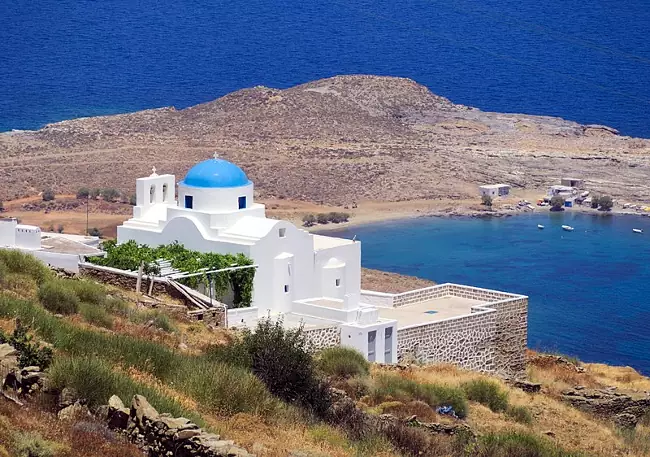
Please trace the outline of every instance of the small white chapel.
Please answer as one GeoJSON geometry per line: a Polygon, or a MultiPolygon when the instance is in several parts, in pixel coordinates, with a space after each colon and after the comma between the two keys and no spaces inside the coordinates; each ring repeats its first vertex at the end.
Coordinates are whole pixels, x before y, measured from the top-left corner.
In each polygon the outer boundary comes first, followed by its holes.
{"type": "Polygon", "coordinates": [[[340,328],[340,344],[356,347],[371,361],[394,363],[397,357],[397,321],[380,317],[377,307],[361,303],[361,249],[358,241],[313,234],[285,221],[266,218],[264,205],[254,201],[254,185],[240,167],[215,155],[214,158],[198,163],[190,169],[182,181],[177,184],[174,175],[153,173],[136,181],[137,200],[132,217],[117,229],[118,244],[131,240],[153,246],[177,241],[193,251],[241,254],[249,256],[257,266],[253,287],[253,301],[250,311],[256,313],[256,318],[281,315],[285,321],[300,320],[312,325],[337,323],[340,328]]]}

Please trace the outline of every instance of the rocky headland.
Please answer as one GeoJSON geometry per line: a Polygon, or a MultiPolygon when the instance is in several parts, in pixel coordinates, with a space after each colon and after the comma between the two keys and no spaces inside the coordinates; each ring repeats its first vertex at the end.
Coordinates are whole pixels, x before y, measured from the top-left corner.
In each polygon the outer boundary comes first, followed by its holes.
{"type": "Polygon", "coordinates": [[[650,171],[650,140],[622,136],[613,128],[596,125],[584,125],[554,117],[493,113],[453,103],[409,79],[371,76],[337,76],[282,90],[260,87],[241,90],[207,103],[180,110],[170,107],[119,115],[77,119],[50,124],[37,131],[0,133],[0,199],[5,200],[36,195],[47,187],[58,193],[73,193],[80,187],[115,187],[126,193],[133,193],[135,178],[149,174],[152,167],[181,177],[192,165],[216,152],[243,167],[255,183],[258,197],[281,204],[288,202],[344,207],[358,203],[360,208],[396,216],[433,212],[449,213],[478,201],[476,186],[483,183],[508,182],[516,193],[538,192],[567,174],[585,179],[588,188],[629,202],[650,202],[650,188],[646,182],[650,171]]]}

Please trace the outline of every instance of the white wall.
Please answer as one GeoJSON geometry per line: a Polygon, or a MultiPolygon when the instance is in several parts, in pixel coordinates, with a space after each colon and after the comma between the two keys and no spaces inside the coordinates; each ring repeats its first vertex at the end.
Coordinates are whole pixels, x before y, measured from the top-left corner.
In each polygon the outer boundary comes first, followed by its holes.
{"type": "Polygon", "coordinates": [[[33,250],[40,249],[41,247],[41,232],[40,228],[33,226],[18,224],[15,229],[16,233],[15,238],[15,243],[16,247],[33,250]]]}
{"type": "Polygon", "coordinates": [[[274,312],[291,312],[291,303],[296,300],[313,297],[313,246],[310,234],[285,221],[278,221],[270,232],[251,247],[250,255],[254,262],[259,265],[256,273],[254,285],[254,305],[260,309],[260,313],[265,314],[268,309],[274,312]],[[289,294],[284,293],[284,284],[290,284],[289,294]],[[284,237],[280,237],[280,229],[284,229],[284,237]],[[291,267],[290,273],[288,267],[289,263],[291,267]]]}
{"type": "Polygon", "coordinates": [[[244,186],[228,188],[204,188],[188,186],[179,184],[178,189],[178,195],[179,207],[185,208],[185,196],[193,196],[193,209],[199,211],[214,212],[235,211],[239,210],[239,197],[245,196],[247,208],[253,204],[254,187],[252,183],[244,186]]]}
{"type": "Polygon", "coordinates": [[[396,294],[392,294],[373,291],[365,290],[361,290],[361,303],[369,305],[388,308],[393,307],[393,301],[396,294]]]}
{"type": "Polygon", "coordinates": [[[314,268],[317,281],[314,295],[328,297],[335,295],[331,298],[342,298],[347,295],[350,298],[346,301],[349,308],[354,308],[358,307],[360,298],[361,270],[361,247],[359,242],[352,243],[316,251],[314,268]],[[343,269],[327,269],[329,261],[333,259],[345,265],[343,269]],[[336,278],[336,273],[341,273],[341,286],[336,289],[335,282],[336,278]]]}
{"type": "Polygon", "coordinates": [[[397,363],[397,322],[393,320],[389,321],[381,321],[376,324],[367,326],[359,326],[352,324],[341,324],[341,345],[351,347],[359,351],[368,359],[368,334],[372,331],[376,331],[375,348],[375,362],[381,363],[397,363]],[[391,360],[388,362],[385,359],[385,332],[388,327],[392,327],[392,335],[391,360]]]}
{"type": "Polygon", "coordinates": [[[0,246],[10,247],[14,247],[16,244],[16,232],[15,228],[18,225],[16,219],[0,219],[0,246]]]}
{"type": "Polygon", "coordinates": [[[136,206],[134,209],[134,217],[140,219],[155,221],[164,220],[166,215],[166,206],[176,206],[175,197],[175,179],[174,175],[166,174],[140,178],[136,180],[136,206]]]}
{"type": "Polygon", "coordinates": [[[61,268],[72,273],[79,273],[79,265],[80,259],[78,255],[72,254],[67,254],[44,251],[45,250],[28,250],[27,252],[33,255],[44,263],[55,268],[61,268]]]}

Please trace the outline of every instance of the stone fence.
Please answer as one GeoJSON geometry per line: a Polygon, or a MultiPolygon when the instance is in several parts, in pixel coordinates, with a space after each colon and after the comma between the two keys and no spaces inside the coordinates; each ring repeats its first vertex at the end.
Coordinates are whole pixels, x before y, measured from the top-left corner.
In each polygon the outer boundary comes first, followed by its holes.
{"type": "Polygon", "coordinates": [[[527,310],[528,298],[524,296],[475,287],[447,283],[397,294],[390,294],[364,290],[361,294],[361,302],[380,307],[403,307],[449,296],[475,300],[480,302],[473,306],[468,314],[442,320],[413,325],[398,329],[397,335],[399,360],[411,358],[423,363],[452,363],[467,369],[487,372],[498,375],[517,378],[525,374],[525,350],[527,346],[527,310]]]}
{"type": "Polygon", "coordinates": [[[202,431],[197,425],[185,418],[175,418],[168,414],[160,414],[147,402],[146,398],[140,395],[134,395],[130,408],[126,408],[119,397],[114,396],[109,399],[109,404],[98,413],[100,419],[105,420],[111,428],[122,431],[129,437],[131,441],[146,448],[150,457],[165,457],[169,456],[184,457],[254,457],[245,450],[235,445],[233,441],[223,440],[220,436],[202,431]]]}
{"type": "MultiPolygon", "coordinates": [[[[136,290],[137,282],[138,273],[118,269],[94,264],[86,262],[79,262],[79,275],[90,278],[103,283],[108,284],[129,290],[136,290]]],[[[180,299],[180,293],[168,285],[166,279],[154,276],[150,276],[143,274],[142,278],[141,291],[146,292],[148,289],[150,281],[152,277],[154,283],[153,290],[153,294],[167,294],[180,299]]]]}

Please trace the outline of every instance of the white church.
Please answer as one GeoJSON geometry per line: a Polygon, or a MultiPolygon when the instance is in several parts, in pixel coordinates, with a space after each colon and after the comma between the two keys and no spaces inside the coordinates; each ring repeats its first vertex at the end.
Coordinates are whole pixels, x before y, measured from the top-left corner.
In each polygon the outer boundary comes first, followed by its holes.
{"type": "Polygon", "coordinates": [[[397,320],[388,318],[381,318],[377,307],[361,303],[361,251],[359,242],[346,239],[317,235],[298,228],[290,222],[266,218],[264,205],[254,201],[254,185],[237,165],[216,156],[191,168],[176,190],[175,176],[170,174],[153,174],[136,180],[137,203],[132,217],[117,229],[118,244],[130,240],[152,246],[178,241],[187,248],[198,251],[236,254],[242,253],[250,257],[257,266],[253,288],[253,300],[251,310],[259,316],[283,316],[285,320],[300,320],[313,325],[335,323],[340,330],[340,342],[358,349],[373,361],[391,363],[396,362],[397,344],[397,320]]]}

